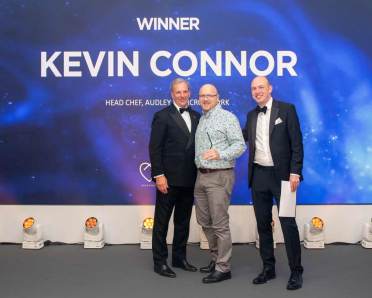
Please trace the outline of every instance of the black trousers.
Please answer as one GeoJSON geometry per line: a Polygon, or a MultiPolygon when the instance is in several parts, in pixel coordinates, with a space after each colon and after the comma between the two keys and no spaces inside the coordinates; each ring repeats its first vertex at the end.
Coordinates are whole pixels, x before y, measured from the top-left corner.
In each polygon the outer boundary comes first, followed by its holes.
{"type": "MultiPolygon", "coordinates": [[[[255,165],[253,170],[252,193],[253,202],[259,236],[260,252],[264,267],[275,269],[275,261],[273,243],[273,238],[271,222],[272,222],[272,216],[273,196],[275,199],[279,209],[280,203],[281,181],[275,177],[274,167],[264,167],[257,165],[255,165]]],[[[301,264],[301,249],[298,228],[294,217],[279,217],[280,223],[282,228],[285,244],[290,270],[303,272],[303,268],[301,264]]]]}
{"type": "Polygon", "coordinates": [[[152,244],[152,248],[154,264],[155,266],[159,266],[167,262],[168,254],[168,250],[166,240],[169,222],[172,213],[174,208],[174,234],[172,248],[172,262],[180,261],[186,258],[186,247],[189,234],[189,230],[190,220],[194,198],[193,192],[194,188],[184,187],[178,187],[170,186],[166,195],[157,190],[156,195],[156,200],[154,222],[152,244]]]}

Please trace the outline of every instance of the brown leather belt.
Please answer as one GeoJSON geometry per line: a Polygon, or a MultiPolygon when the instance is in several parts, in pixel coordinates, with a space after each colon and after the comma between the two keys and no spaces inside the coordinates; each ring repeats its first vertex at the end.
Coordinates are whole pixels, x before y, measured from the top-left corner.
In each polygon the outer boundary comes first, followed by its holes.
{"type": "Polygon", "coordinates": [[[232,169],[234,168],[227,168],[217,169],[213,169],[199,168],[199,170],[198,168],[199,172],[203,173],[203,174],[216,172],[221,171],[233,170],[232,169]]]}

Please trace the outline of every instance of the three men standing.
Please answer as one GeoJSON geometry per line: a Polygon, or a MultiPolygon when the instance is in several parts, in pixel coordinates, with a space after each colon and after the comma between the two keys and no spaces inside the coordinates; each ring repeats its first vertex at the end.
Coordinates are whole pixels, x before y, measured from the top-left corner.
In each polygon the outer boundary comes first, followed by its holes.
{"type": "Polygon", "coordinates": [[[196,178],[196,169],[194,161],[195,155],[195,134],[200,114],[189,107],[190,89],[188,81],[178,78],[172,81],[170,90],[173,103],[155,114],[152,123],[149,149],[153,180],[156,184],[156,200],[152,243],[153,251],[154,271],[162,276],[171,277],[176,277],[174,271],[170,269],[167,263],[168,252],[166,239],[170,217],[174,208],[174,235],[172,249],[172,266],[181,268],[187,271],[198,271],[195,267],[188,263],[186,256],[186,247],[189,234],[189,227],[194,197],[194,186],[196,178]]]}
{"type": "MultiPolygon", "coordinates": [[[[169,221],[174,207],[174,231],[172,265],[188,271],[198,271],[186,260],[186,246],[189,233],[189,225],[194,195],[197,221],[202,227],[208,241],[211,254],[211,261],[208,266],[200,268],[201,272],[210,274],[203,279],[203,283],[213,283],[231,278],[231,270],[230,263],[232,247],[228,209],[235,178],[234,173],[235,160],[246,150],[244,140],[249,142],[248,184],[252,191],[252,196],[260,242],[260,253],[263,263],[263,271],[253,280],[253,284],[262,284],[276,277],[272,227],[272,207],[274,198],[280,207],[281,180],[290,182],[291,191],[296,191],[302,178],[303,156],[302,134],[297,114],[294,105],[271,99],[272,87],[266,77],[257,77],[252,80],[251,87],[252,96],[259,106],[248,113],[245,127],[241,131],[238,119],[220,106],[218,92],[215,86],[208,84],[201,86],[199,93],[199,102],[203,111],[203,116],[187,107],[191,89],[185,79],[175,79],[171,85],[172,105],[156,113],[153,119],[149,149],[152,168],[152,176],[156,183],[157,190],[153,234],[153,248],[154,270],[161,275],[171,277],[177,276],[167,265],[167,252],[166,239],[169,221]]],[[[280,217],[291,274],[287,286],[288,291],[302,288],[301,249],[298,228],[294,217],[280,217]]]]}
{"type": "MultiPolygon", "coordinates": [[[[263,263],[263,271],[253,280],[253,284],[262,284],[276,277],[275,268],[275,261],[273,245],[272,223],[272,216],[273,196],[280,207],[281,180],[290,182],[291,191],[295,191],[302,179],[303,156],[304,156],[301,130],[295,107],[291,104],[273,100],[271,95],[272,87],[266,77],[257,77],[252,80],[251,89],[253,99],[257,102],[257,107],[248,113],[246,125],[243,130],[244,139],[249,143],[248,183],[252,190],[252,196],[259,237],[260,253],[263,263]]],[[[303,268],[301,264],[301,249],[298,228],[294,217],[279,217],[282,228],[291,274],[287,286],[288,291],[301,288],[303,268]]]]}

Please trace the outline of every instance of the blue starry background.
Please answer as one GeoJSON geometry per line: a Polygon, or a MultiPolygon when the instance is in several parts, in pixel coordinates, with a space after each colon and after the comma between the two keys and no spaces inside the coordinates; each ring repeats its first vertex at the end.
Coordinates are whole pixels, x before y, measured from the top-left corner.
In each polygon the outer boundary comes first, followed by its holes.
{"type": "MultiPolygon", "coordinates": [[[[372,4],[368,1],[273,1],[107,1],[0,1],[0,204],[154,204],[154,186],[144,178],[149,175],[149,168],[140,165],[149,161],[147,147],[152,116],[159,106],[105,106],[105,99],[118,98],[169,99],[169,84],[176,74],[163,78],[154,75],[149,68],[150,57],[155,51],[168,50],[173,54],[182,50],[189,50],[197,54],[203,50],[214,55],[216,50],[231,51],[237,55],[242,51],[248,51],[248,57],[257,50],[266,50],[273,54],[278,50],[290,50],[297,53],[296,77],[270,75],[274,98],[294,103],[300,118],[305,147],[304,180],[298,193],[298,204],[372,204],[372,116],[371,26],[372,4]],[[134,78],[127,70],[122,77],[108,77],[105,65],[97,77],[88,76],[88,68],[81,63],[82,77],[72,78],[40,77],[40,51],[81,51],[88,50],[94,60],[100,51],[140,51],[140,75],[134,78]],[[139,31],[135,17],[199,17],[201,31],[139,31]]],[[[209,70],[206,77],[201,77],[200,68],[189,78],[194,99],[202,83],[212,82],[218,87],[221,98],[230,99],[227,109],[235,113],[244,126],[247,112],[255,106],[250,94],[251,71],[245,78],[234,70],[231,77],[219,77],[209,70]]],[[[235,190],[232,196],[232,204],[251,204],[251,197],[247,185],[247,152],[237,161],[235,190]]],[[[171,67],[171,63],[162,58],[159,68],[171,67]]],[[[55,63],[61,71],[62,63],[61,56],[55,63]]],[[[265,69],[265,61],[258,60],[258,66],[265,69]]],[[[188,61],[181,60],[183,67],[188,67],[188,61]]]]}

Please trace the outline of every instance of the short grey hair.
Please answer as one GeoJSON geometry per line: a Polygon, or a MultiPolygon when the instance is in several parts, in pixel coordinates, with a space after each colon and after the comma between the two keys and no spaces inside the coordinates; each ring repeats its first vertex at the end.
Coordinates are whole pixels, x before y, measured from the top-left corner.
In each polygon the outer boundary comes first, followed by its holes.
{"type": "Polygon", "coordinates": [[[181,78],[176,78],[173,80],[172,81],[170,85],[170,92],[174,91],[173,90],[173,88],[176,84],[183,83],[187,84],[189,92],[190,90],[191,92],[191,89],[189,81],[185,79],[181,78]]]}

